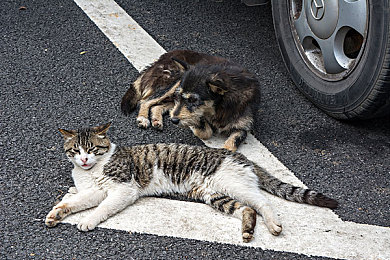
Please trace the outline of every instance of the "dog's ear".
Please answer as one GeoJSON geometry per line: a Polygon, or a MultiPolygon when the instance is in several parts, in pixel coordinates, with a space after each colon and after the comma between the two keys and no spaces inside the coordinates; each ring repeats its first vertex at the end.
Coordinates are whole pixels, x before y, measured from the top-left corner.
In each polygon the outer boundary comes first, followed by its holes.
{"type": "Polygon", "coordinates": [[[228,90],[228,89],[226,86],[226,85],[222,79],[217,76],[219,75],[214,75],[207,83],[207,84],[212,92],[213,92],[220,95],[224,95],[228,90]]]}
{"type": "Polygon", "coordinates": [[[190,67],[190,65],[184,61],[181,60],[174,57],[171,58],[178,67],[182,72],[187,71],[190,67]]]}
{"type": "Polygon", "coordinates": [[[212,92],[216,93],[220,95],[224,95],[227,91],[227,89],[223,87],[215,85],[211,83],[208,83],[209,86],[212,92]]]}

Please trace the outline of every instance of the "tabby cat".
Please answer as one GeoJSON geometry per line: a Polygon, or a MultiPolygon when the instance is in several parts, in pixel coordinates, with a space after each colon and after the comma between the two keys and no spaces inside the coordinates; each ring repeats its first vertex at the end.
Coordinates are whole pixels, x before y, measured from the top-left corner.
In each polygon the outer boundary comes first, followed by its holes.
{"type": "Polygon", "coordinates": [[[45,220],[46,226],[53,227],[65,217],[70,214],[97,206],[91,214],[82,219],[77,226],[79,230],[86,231],[94,229],[98,224],[132,204],[140,197],[152,195],[175,194],[206,203],[217,210],[234,216],[242,220],[242,238],[244,242],[249,242],[253,237],[257,213],[262,216],[269,231],[274,235],[278,235],[282,230],[282,225],[276,218],[269,203],[259,190],[263,189],[286,200],[332,208],[337,207],[337,202],[315,191],[298,187],[285,183],[274,177],[239,153],[233,153],[224,149],[219,149],[179,144],[152,144],[127,147],[118,147],[109,141],[106,133],[111,123],[105,125],[79,130],[67,130],[59,129],[65,139],[64,148],[67,156],[74,165],[72,175],[77,191],[73,196],[66,197],[50,211],[45,220]]]}

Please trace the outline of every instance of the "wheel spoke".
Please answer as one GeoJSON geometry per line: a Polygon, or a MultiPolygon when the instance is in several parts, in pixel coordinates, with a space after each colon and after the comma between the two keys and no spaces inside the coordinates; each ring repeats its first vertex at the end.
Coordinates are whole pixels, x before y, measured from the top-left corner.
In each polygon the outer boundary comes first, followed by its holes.
{"type": "Polygon", "coordinates": [[[363,36],[365,35],[366,24],[367,20],[367,5],[366,0],[339,0],[339,19],[338,23],[337,28],[342,28],[343,26],[347,26],[352,28],[358,32],[363,36]]]}
{"type": "Polygon", "coordinates": [[[316,70],[322,74],[327,78],[341,77],[354,67],[361,52],[366,35],[367,30],[368,14],[367,0],[324,0],[319,2],[311,0],[302,0],[292,5],[292,19],[296,33],[295,39],[299,50],[310,68],[316,70]]]}
{"type": "Polygon", "coordinates": [[[332,37],[326,40],[322,40],[318,39],[318,43],[320,47],[326,72],[331,74],[335,73],[339,73],[343,71],[347,68],[348,64],[344,64],[343,60],[345,60],[344,57],[339,57],[337,56],[343,55],[338,52],[335,43],[336,43],[334,37],[332,37]]]}
{"type": "Polygon", "coordinates": [[[304,39],[309,36],[313,37],[314,39],[314,36],[311,30],[307,21],[306,12],[304,6],[298,19],[294,21],[294,25],[301,44],[302,44],[304,39]]]}

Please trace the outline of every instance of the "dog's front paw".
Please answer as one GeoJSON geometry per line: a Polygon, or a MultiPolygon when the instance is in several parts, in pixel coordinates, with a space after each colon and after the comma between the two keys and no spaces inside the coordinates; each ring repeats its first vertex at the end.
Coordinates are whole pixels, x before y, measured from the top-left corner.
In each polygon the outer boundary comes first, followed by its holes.
{"type": "Polygon", "coordinates": [[[152,126],[157,129],[159,130],[163,130],[163,124],[162,120],[156,119],[157,118],[152,118],[152,126]]]}
{"type": "Polygon", "coordinates": [[[190,128],[194,134],[194,135],[203,140],[207,140],[210,139],[213,133],[212,129],[209,127],[204,128],[206,129],[201,129],[193,127],[190,127],[190,128]]]}
{"type": "Polygon", "coordinates": [[[142,128],[146,128],[145,129],[149,127],[150,125],[150,121],[146,118],[142,116],[138,116],[140,117],[137,117],[138,126],[142,128]]]}
{"type": "Polygon", "coordinates": [[[237,148],[237,147],[234,143],[230,142],[227,142],[225,143],[223,148],[229,150],[233,152],[236,152],[237,148]]]}
{"type": "Polygon", "coordinates": [[[54,207],[48,214],[46,217],[45,222],[46,226],[50,227],[54,227],[55,226],[66,216],[70,213],[70,209],[68,208],[67,208],[66,204],[62,204],[62,205],[54,207]]]}
{"type": "Polygon", "coordinates": [[[84,231],[84,232],[92,230],[101,222],[95,220],[88,217],[86,217],[81,220],[77,226],[77,227],[80,231],[84,231]]]}

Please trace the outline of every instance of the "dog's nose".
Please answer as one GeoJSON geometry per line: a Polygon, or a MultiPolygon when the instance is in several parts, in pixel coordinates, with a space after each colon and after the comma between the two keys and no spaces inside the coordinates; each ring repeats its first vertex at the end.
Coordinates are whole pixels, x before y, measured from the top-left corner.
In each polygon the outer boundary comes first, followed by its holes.
{"type": "Polygon", "coordinates": [[[171,119],[172,123],[177,125],[179,123],[180,119],[176,117],[172,117],[171,119]]]}

